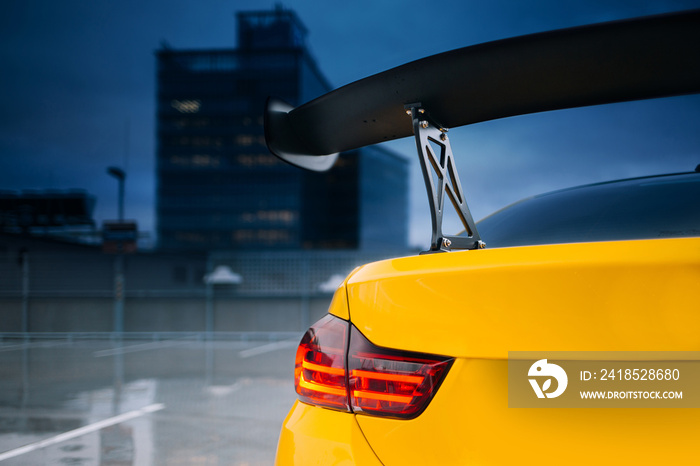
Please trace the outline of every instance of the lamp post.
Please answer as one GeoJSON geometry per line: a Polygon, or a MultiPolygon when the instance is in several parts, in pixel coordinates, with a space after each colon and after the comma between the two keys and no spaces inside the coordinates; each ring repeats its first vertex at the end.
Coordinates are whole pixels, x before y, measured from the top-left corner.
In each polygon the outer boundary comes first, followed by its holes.
{"type": "Polygon", "coordinates": [[[219,265],[213,268],[213,260],[210,255],[207,261],[207,269],[208,273],[202,278],[205,285],[205,327],[206,349],[205,358],[206,384],[211,385],[213,379],[214,365],[213,341],[214,321],[214,285],[238,285],[244,281],[241,275],[232,271],[230,267],[225,265],[219,265]]]}
{"type": "Polygon", "coordinates": [[[232,271],[230,267],[225,265],[219,265],[212,269],[212,261],[210,257],[206,268],[211,271],[204,276],[206,298],[205,319],[205,330],[208,339],[211,339],[214,328],[213,290],[215,285],[237,285],[243,282],[241,275],[232,271]]]}
{"type": "MultiPolygon", "coordinates": [[[[114,314],[113,312],[114,323],[113,327],[116,335],[120,340],[124,329],[124,284],[125,286],[123,248],[119,247],[115,256],[114,271],[114,314]]],[[[107,173],[118,180],[118,219],[119,223],[123,223],[124,217],[124,188],[126,173],[121,169],[117,167],[108,167],[107,173]]]]}
{"type": "Polygon", "coordinates": [[[18,261],[21,268],[22,290],[22,304],[21,327],[21,331],[24,335],[24,339],[28,337],[29,327],[29,260],[27,248],[21,248],[19,252],[18,261]]]}
{"type": "Polygon", "coordinates": [[[119,222],[123,222],[124,216],[124,201],[125,183],[126,173],[121,169],[117,167],[108,167],[107,171],[109,175],[115,177],[118,181],[118,218],[119,222]]]}

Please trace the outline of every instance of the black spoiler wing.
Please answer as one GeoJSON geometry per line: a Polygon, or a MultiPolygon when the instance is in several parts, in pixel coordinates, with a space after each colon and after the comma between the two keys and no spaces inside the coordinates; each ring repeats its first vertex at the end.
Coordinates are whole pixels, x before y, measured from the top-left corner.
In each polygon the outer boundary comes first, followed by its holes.
{"type": "Polygon", "coordinates": [[[470,46],[421,59],[357,81],[295,108],[275,99],[268,100],[265,116],[265,135],[269,149],[284,161],[313,170],[329,169],[339,152],[413,135],[412,121],[405,114],[405,105],[420,102],[443,127],[448,128],[528,113],[700,92],[700,10],[689,11],[552,31],[470,46]]]}

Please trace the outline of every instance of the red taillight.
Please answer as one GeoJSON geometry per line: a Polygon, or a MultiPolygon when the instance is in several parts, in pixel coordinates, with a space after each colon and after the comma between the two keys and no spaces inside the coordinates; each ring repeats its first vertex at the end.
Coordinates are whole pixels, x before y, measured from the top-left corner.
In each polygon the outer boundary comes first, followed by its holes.
{"type": "Polygon", "coordinates": [[[434,395],[452,363],[452,359],[440,356],[396,350],[375,346],[364,337],[356,328],[352,326],[348,361],[350,396],[352,410],[357,413],[364,413],[382,416],[405,418],[413,418],[422,412],[434,395]]]}
{"type": "Polygon", "coordinates": [[[408,419],[419,415],[429,403],[452,363],[452,358],[383,348],[373,345],[353,326],[341,319],[328,315],[312,326],[304,336],[297,351],[295,375],[295,386],[301,400],[308,403],[342,410],[374,415],[408,419]],[[347,346],[347,335],[350,334],[350,342],[347,346]]]}
{"type": "Polygon", "coordinates": [[[300,400],[312,404],[349,411],[347,396],[347,380],[345,355],[347,350],[348,323],[329,314],[314,324],[304,335],[296,353],[295,370],[295,388],[300,400]]]}

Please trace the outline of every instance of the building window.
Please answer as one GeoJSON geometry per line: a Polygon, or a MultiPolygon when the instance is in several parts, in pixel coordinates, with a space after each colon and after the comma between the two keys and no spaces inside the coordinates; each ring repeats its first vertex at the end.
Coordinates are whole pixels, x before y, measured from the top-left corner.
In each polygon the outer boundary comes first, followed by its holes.
{"type": "Polygon", "coordinates": [[[290,225],[298,218],[298,212],[290,210],[259,210],[255,212],[245,212],[240,215],[240,220],[245,223],[251,223],[264,222],[290,225]]]}
{"type": "Polygon", "coordinates": [[[281,162],[276,157],[270,154],[241,154],[237,156],[236,160],[238,164],[250,168],[254,167],[267,166],[273,166],[278,164],[281,162]]]}
{"type": "Polygon", "coordinates": [[[291,241],[291,233],[289,230],[281,229],[260,229],[256,230],[252,229],[241,229],[233,232],[233,239],[235,243],[243,244],[248,243],[283,244],[289,244],[291,241]]]}
{"type": "Polygon", "coordinates": [[[181,100],[173,99],[170,103],[172,107],[181,113],[196,113],[200,111],[201,105],[201,101],[196,99],[194,100],[181,100]]]}
{"type": "Polygon", "coordinates": [[[170,156],[169,161],[173,165],[184,167],[209,168],[218,168],[221,164],[221,160],[219,156],[207,154],[196,154],[192,155],[174,155],[170,156]]]}
{"type": "Polygon", "coordinates": [[[241,134],[236,137],[236,144],[242,146],[249,146],[253,144],[254,142],[254,136],[250,135],[241,134]]]}

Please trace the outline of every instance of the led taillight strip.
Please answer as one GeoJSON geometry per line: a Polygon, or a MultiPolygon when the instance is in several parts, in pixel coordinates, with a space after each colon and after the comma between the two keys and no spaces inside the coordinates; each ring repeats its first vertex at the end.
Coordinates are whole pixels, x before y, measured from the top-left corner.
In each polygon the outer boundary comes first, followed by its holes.
{"type": "Polygon", "coordinates": [[[302,360],[302,368],[308,370],[312,371],[325,373],[327,374],[341,376],[345,376],[345,368],[340,368],[321,365],[309,362],[310,361],[302,360]]]}
{"type": "Polygon", "coordinates": [[[299,381],[299,386],[306,389],[322,393],[344,397],[347,395],[346,388],[335,388],[330,386],[318,384],[314,382],[307,381],[304,377],[302,372],[299,381]]]}
{"type": "Polygon", "coordinates": [[[356,390],[354,390],[352,395],[356,398],[369,399],[381,401],[397,402],[407,404],[411,402],[414,396],[406,395],[400,395],[390,394],[375,392],[356,390]]]}
{"type": "Polygon", "coordinates": [[[418,376],[386,373],[382,373],[359,370],[351,370],[351,377],[355,377],[393,382],[399,382],[419,385],[426,379],[422,376],[418,376]]]}

